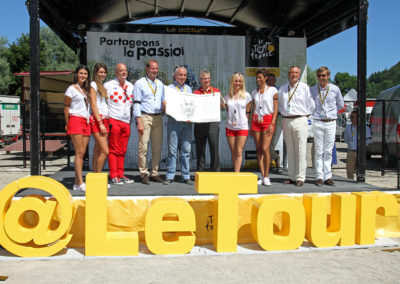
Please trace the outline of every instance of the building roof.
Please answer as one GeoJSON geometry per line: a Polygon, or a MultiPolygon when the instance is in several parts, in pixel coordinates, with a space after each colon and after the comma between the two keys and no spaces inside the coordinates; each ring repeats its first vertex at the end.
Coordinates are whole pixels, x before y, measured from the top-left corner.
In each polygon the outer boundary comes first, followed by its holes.
{"type": "Polygon", "coordinates": [[[245,33],[260,33],[272,36],[306,36],[308,47],[347,29],[357,24],[358,0],[206,0],[202,1],[196,0],[87,0],[40,0],[40,17],[63,41],[76,51],[84,41],[87,32],[92,26],[101,27],[102,31],[113,31],[113,24],[125,24],[135,20],[152,17],[167,16],[194,17],[216,20],[233,25],[245,33]]]}

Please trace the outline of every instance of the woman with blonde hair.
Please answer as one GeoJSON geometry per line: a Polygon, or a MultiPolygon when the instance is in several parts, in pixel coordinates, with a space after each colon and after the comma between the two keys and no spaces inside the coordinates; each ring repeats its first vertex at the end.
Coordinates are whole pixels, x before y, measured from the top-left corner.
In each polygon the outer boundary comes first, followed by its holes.
{"type": "Polygon", "coordinates": [[[84,65],[80,65],[76,68],[74,76],[73,83],[65,92],[64,105],[64,114],[67,130],[67,134],[70,135],[75,151],[75,176],[73,190],[85,191],[86,187],[82,177],[82,173],[83,161],[91,131],[89,121],[89,107],[87,98],[90,90],[89,77],[89,69],[84,65]]]}
{"type": "Polygon", "coordinates": [[[229,91],[220,107],[227,110],[226,129],[227,140],[232,153],[232,159],[234,171],[239,173],[242,163],[242,153],[247,139],[249,126],[248,125],[248,121],[251,109],[251,102],[252,100],[250,95],[247,91],[246,93],[244,76],[240,73],[234,73],[231,77],[229,91]]]}
{"type": "Polygon", "coordinates": [[[256,72],[256,81],[259,87],[252,91],[253,104],[254,106],[251,130],[255,141],[257,153],[257,160],[262,177],[258,181],[258,185],[270,185],[271,183],[269,178],[270,158],[269,150],[274,131],[275,131],[275,124],[278,112],[278,90],[274,87],[267,85],[266,81],[268,77],[268,71],[264,69],[261,69],[256,72]]]}
{"type": "Polygon", "coordinates": [[[96,63],[93,70],[93,80],[91,83],[90,93],[89,94],[91,110],[91,131],[95,139],[95,144],[93,154],[92,164],[93,172],[101,172],[109,153],[108,142],[107,138],[109,131],[109,127],[108,96],[107,91],[103,85],[103,82],[107,75],[107,66],[102,63],[96,63]]]}

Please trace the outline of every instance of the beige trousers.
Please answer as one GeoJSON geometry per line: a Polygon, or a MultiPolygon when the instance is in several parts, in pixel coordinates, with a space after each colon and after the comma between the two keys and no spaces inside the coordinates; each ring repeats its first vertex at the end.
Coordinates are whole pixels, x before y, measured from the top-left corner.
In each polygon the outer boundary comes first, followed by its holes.
{"type": "Polygon", "coordinates": [[[152,154],[151,161],[151,172],[150,176],[158,176],[158,169],[161,158],[161,150],[163,138],[163,124],[162,115],[156,115],[142,114],[142,119],[144,126],[144,131],[143,135],[139,135],[138,155],[139,169],[141,176],[149,175],[147,159],[148,149],[148,145],[150,139],[151,141],[152,154]]]}
{"type": "Polygon", "coordinates": [[[347,178],[353,180],[357,161],[357,151],[352,151],[348,150],[347,155],[346,167],[347,171],[347,178]]]}

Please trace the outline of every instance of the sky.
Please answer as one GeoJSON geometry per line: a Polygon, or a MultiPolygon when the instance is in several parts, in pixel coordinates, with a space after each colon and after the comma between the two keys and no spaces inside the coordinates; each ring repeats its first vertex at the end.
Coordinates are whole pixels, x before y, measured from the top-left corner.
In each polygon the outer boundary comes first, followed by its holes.
{"type": "MultiPolygon", "coordinates": [[[[398,19],[400,16],[400,0],[369,0],[368,20],[367,31],[367,76],[375,72],[382,71],[389,68],[400,61],[400,33],[398,19]]],[[[328,66],[331,71],[332,79],[337,72],[347,72],[352,75],[357,75],[357,26],[354,27],[321,42],[312,46],[307,49],[307,63],[311,68],[316,69],[323,65],[328,66]]],[[[29,16],[25,4],[25,0],[3,0],[3,6],[0,10],[0,37],[3,36],[7,38],[9,43],[12,43],[24,33],[29,33],[29,16]]],[[[168,24],[173,24],[173,22],[168,22],[168,24]]]]}

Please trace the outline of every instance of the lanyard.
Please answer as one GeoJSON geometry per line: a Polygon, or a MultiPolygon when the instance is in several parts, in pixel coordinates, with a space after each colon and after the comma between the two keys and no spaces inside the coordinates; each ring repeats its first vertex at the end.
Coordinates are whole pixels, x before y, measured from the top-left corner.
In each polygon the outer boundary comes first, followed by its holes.
{"type": "Polygon", "coordinates": [[[155,86],[156,84],[155,90],[154,90],[149,81],[146,75],[146,80],[154,96],[154,101],[155,99],[155,98],[157,90],[157,84],[155,80],[155,86]]]}
{"type": "Polygon", "coordinates": [[[297,85],[291,95],[290,94],[290,82],[288,85],[288,104],[289,104],[298,87],[300,82],[298,82],[297,85]]]}
{"type": "MultiPolygon", "coordinates": [[[[178,92],[181,92],[181,90],[178,86],[178,84],[175,84],[176,89],[177,87],[178,92]]],[[[185,94],[186,92],[186,87],[187,86],[183,85],[184,89],[185,94]]]]}
{"type": "Polygon", "coordinates": [[[259,115],[263,116],[261,115],[263,115],[261,112],[263,104],[262,96],[264,95],[269,88],[269,86],[265,86],[262,94],[259,89],[259,115]],[[266,87],[268,88],[265,88],[266,87]]]}
{"type": "Polygon", "coordinates": [[[89,123],[89,109],[90,107],[87,100],[87,96],[83,91],[79,85],[80,84],[76,84],[76,86],[77,86],[79,90],[78,91],[83,95],[86,108],[87,108],[87,123],[89,123]]]}
{"type": "Polygon", "coordinates": [[[320,86],[318,83],[318,88],[320,103],[321,101],[321,106],[325,104],[324,103],[326,99],[329,92],[330,85],[328,85],[325,95],[323,99],[322,98],[320,86]]]}
{"type": "Polygon", "coordinates": [[[120,87],[122,88],[124,96],[125,96],[125,101],[127,97],[127,91],[126,93],[128,86],[129,85],[122,85],[120,82],[120,87]]]}
{"type": "Polygon", "coordinates": [[[353,138],[356,132],[357,128],[356,127],[353,131],[353,125],[351,125],[352,137],[353,138]]]}
{"type": "MultiPolygon", "coordinates": [[[[204,94],[208,94],[207,91],[202,88],[202,93],[204,94]]],[[[211,92],[214,96],[214,92],[212,86],[211,88],[211,92]]]]}

